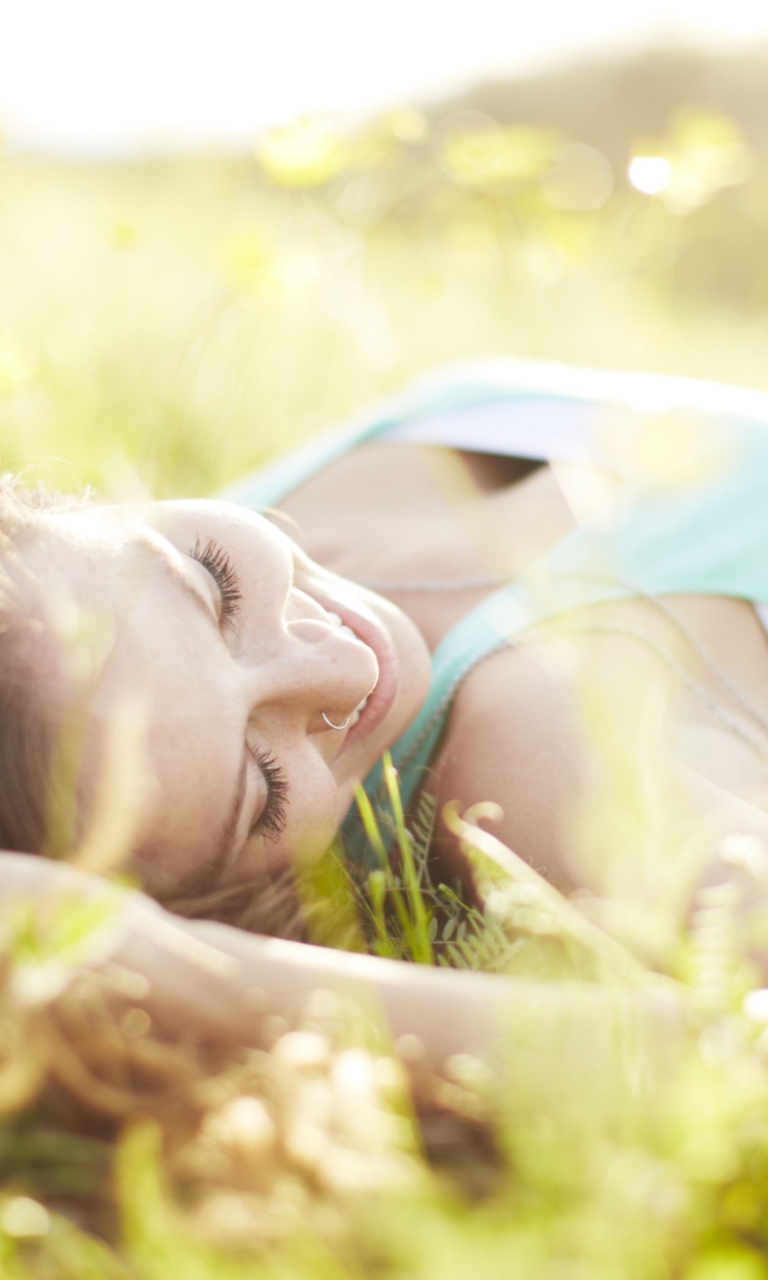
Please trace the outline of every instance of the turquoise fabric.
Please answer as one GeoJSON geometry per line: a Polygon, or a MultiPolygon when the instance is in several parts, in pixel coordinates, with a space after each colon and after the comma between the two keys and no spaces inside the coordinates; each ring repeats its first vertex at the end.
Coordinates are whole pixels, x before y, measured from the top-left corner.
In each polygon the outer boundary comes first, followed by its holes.
{"type": "MultiPolygon", "coordinates": [[[[758,413],[744,414],[743,394],[734,389],[731,398],[724,389],[699,382],[688,395],[672,395],[673,415],[668,422],[671,443],[666,457],[664,443],[666,417],[627,417],[626,442],[642,463],[620,479],[610,506],[594,526],[580,525],[542,560],[531,575],[496,591],[448,632],[433,657],[431,687],[422,711],[392,749],[405,806],[409,804],[420,785],[440,737],[455,692],[470,670],[492,653],[509,645],[525,628],[577,607],[644,594],[688,593],[736,596],[754,602],[768,602],[768,402],[758,402],[758,413]],[[675,445],[682,412],[686,430],[675,445]],[[740,412],[727,412],[730,398],[740,412]],[[718,407],[707,409],[710,398],[718,407]]],[[[597,427],[608,405],[615,409],[622,399],[614,374],[609,374],[610,398],[594,397],[594,379],[588,396],[557,393],[550,384],[521,386],[518,376],[505,386],[503,377],[465,377],[454,374],[430,380],[340,433],[330,436],[227,491],[224,496],[253,507],[274,505],[316,471],[360,443],[384,436],[394,424],[460,411],[469,415],[483,403],[505,401],[519,413],[530,400],[572,401],[583,415],[585,399],[593,408],[597,427]]],[[[366,860],[364,841],[353,817],[345,825],[345,841],[355,859],[366,860]]],[[[381,784],[380,765],[365,780],[366,790],[375,801],[381,784]]],[[[621,470],[622,449],[602,461],[613,471],[621,470]]]]}

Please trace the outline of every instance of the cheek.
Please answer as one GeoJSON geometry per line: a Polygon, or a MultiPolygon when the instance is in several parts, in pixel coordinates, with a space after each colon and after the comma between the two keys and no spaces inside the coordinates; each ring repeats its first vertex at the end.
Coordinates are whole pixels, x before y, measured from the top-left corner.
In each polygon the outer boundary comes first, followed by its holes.
{"type": "Polygon", "coordinates": [[[335,803],[331,814],[326,810],[305,822],[298,824],[296,829],[286,833],[287,840],[286,855],[291,864],[297,868],[305,867],[317,861],[327,850],[337,833],[339,825],[335,803]]]}
{"type": "Polygon", "coordinates": [[[285,830],[279,840],[264,843],[263,854],[270,864],[286,863],[297,868],[309,865],[323,855],[337,833],[339,825],[339,789],[324,765],[320,772],[316,766],[302,770],[300,766],[291,771],[289,780],[288,819],[285,830]]]}
{"type": "Polygon", "coordinates": [[[346,816],[348,811],[354,802],[354,792],[359,780],[355,776],[345,781],[339,785],[337,796],[337,810],[336,821],[337,829],[340,828],[346,816]]]}

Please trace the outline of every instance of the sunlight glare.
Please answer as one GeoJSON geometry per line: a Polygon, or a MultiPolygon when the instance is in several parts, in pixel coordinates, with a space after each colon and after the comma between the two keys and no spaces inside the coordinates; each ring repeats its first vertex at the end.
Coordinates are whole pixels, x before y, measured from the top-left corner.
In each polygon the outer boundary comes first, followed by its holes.
{"type": "Polygon", "coordinates": [[[641,193],[648,195],[655,195],[664,191],[668,186],[672,177],[672,166],[669,160],[660,156],[635,156],[628,166],[627,175],[632,186],[641,193]]]}

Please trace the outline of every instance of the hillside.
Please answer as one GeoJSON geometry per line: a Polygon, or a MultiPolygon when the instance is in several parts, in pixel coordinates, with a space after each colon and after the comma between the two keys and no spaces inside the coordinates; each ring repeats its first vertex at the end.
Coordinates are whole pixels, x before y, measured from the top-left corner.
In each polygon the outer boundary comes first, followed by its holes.
{"type": "Polygon", "coordinates": [[[689,47],[648,48],[633,55],[593,56],[529,76],[473,83],[454,96],[430,103],[427,109],[431,119],[436,122],[455,112],[471,109],[485,112],[502,123],[517,123],[557,129],[604,152],[618,170],[625,166],[630,143],[639,136],[660,134],[677,108],[692,104],[723,113],[738,122],[748,142],[757,150],[768,150],[768,43],[751,49],[722,55],[689,47]]]}

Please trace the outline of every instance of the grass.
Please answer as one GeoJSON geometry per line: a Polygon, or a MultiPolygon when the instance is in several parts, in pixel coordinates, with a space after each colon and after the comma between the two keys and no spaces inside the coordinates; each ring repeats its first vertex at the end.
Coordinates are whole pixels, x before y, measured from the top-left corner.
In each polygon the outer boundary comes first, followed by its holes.
{"type": "MultiPolygon", "coordinates": [[[[409,836],[388,774],[398,862],[373,873],[361,923],[337,863],[326,862],[305,890],[340,907],[319,915],[323,939],[411,959],[535,976],[565,995],[556,1017],[541,999],[519,1009],[505,1068],[494,1078],[468,1058],[425,1085],[429,1099],[417,1125],[395,1063],[359,1027],[359,1012],[310,1009],[302,1041],[283,1035],[262,1052],[215,1063],[159,1053],[110,988],[78,979],[72,956],[95,922],[12,917],[4,923],[0,996],[0,1267],[9,1280],[210,1278],[431,1280],[468,1274],[546,1280],[748,1280],[768,1275],[768,1015],[759,1000],[743,1001],[754,981],[727,895],[702,900],[685,929],[667,902],[653,918],[638,898],[626,936],[680,937],[668,966],[689,1010],[691,1033],[668,1045],[627,1009],[626,991],[655,996],[659,979],[627,949],[611,943],[486,834],[465,828],[486,885],[486,912],[468,910],[429,877],[423,852],[432,815],[424,810],[409,836]],[[129,1119],[96,1114],[91,1100],[104,1080],[137,1091],[129,1119]],[[598,1013],[577,994],[584,979],[605,997],[598,1013]]],[[[754,154],[735,181],[722,156],[733,135],[704,122],[695,145],[670,150],[677,188],[646,197],[620,180],[595,208],[574,208],[574,193],[551,200],[552,143],[538,135],[460,140],[449,148],[400,120],[381,120],[353,139],[298,125],[261,159],[208,157],[95,166],[10,156],[0,159],[0,462],[68,490],[88,483],[116,497],[204,494],[431,367],[460,357],[508,355],[689,374],[767,388],[765,215],[768,157],[754,154]]],[[[664,827],[630,831],[631,787],[617,755],[617,789],[594,844],[669,860],[664,827]]]]}

